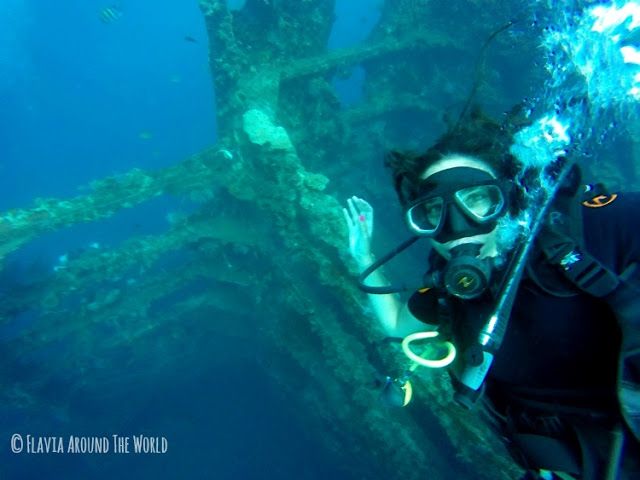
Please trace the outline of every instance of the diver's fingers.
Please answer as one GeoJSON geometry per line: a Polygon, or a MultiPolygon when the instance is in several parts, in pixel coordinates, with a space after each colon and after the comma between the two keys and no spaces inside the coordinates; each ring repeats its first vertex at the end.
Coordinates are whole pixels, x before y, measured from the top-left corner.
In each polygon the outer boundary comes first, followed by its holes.
{"type": "MultiPolygon", "coordinates": [[[[373,207],[369,203],[363,199],[357,197],[353,197],[359,213],[357,221],[361,224],[366,224],[366,229],[362,229],[363,233],[366,233],[367,236],[372,236],[373,233],[374,215],[373,207]]],[[[356,221],[354,218],[354,222],[356,221]]]]}
{"type": "Polygon", "coordinates": [[[345,220],[350,231],[351,230],[352,230],[354,226],[354,223],[349,213],[346,208],[344,208],[342,209],[345,220]]]}
{"type": "Polygon", "coordinates": [[[373,209],[369,203],[363,199],[356,196],[352,196],[351,200],[354,206],[354,207],[358,214],[358,216],[364,215],[368,215],[368,214],[373,212],[373,209]]]}
{"type": "Polygon", "coordinates": [[[373,208],[366,200],[356,197],[354,197],[354,201],[355,201],[360,212],[364,214],[368,214],[373,212],[373,208]]]}
{"type": "Polygon", "coordinates": [[[363,215],[359,222],[359,227],[361,232],[365,239],[370,237],[370,229],[368,223],[365,219],[363,215]]]}
{"type": "Polygon", "coordinates": [[[352,221],[355,223],[358,221],[359,215],[358,211],[356,207],[356,204],[354,199],[358,198],[354,196],[347,200],[348,206],[351,216],[352,221]]]}

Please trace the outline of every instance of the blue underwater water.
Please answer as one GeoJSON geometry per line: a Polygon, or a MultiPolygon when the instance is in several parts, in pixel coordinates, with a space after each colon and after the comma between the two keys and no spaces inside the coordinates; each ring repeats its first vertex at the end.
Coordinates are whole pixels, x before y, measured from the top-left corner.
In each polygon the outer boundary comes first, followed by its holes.
{"type": "MultiPolygon", "coordinates": [[[[16,389],[9,406],[0,408],[0,479],[134,478],[140,480],[172,478],[207,479],[355,479],[354,471],[372,472],[355,457],[349,466],[337,464],[318,438],[319,433],[305,430],[292,420],[284,393],[261,371],[272,354],[252,332],[261,319],[231,316],[202,329],[199,318],[187,319],[183,327],[189,346],[170,344],[161,331],[155,332],[147,363],[128,369],[129,352],[138,348],[134,342],[119,346],[94,378],[83,378],[82,367],[65,361],[66,350],[77,346],[65,343],[64,337],[44,351],[17,351],[12,344],[34,321],[34,311],[21,311],[0,327],[0,383],[9,391],[17,380],[28,379],[38,385],[38,397],[16,389]],[[12,435],[43,437],[96,436],[102,437],[143,435],[167,439],[168,452],[152,455],[102,455],[12,454],[12,435]]],[[[30,206],[37,197],[69,198],[79,194],[78,187],[100,178],[137,168],[152,170],[173,165],[216,142],[215,98],[209,65],[207,33],[197,1],[143,0],[3,0],[0,10],[0,82],[0,211],[30,206]],[[101,12],[113,7],[115,17],[107,22],[101,20],[101,12]]],[[[42,280],[70,252],[91,248],[91,244],[115,246],[132,236],[160,233],[167,229],[167,213],[189,209],[189,201],[161,197],[110,219],[43,235],[10,257],[0,275],[0,294],[9,296],[13,288],[24,292],[42,280]]],[[[339,0],[336,7],[336,21],[328,44],[331,49],[351,47],[364,39],[379,19],[381,0],[339,0]]],[[[333,80],[343,106],[355,105],[362,96],[363,70],[357,67],[333,80]]],[[[453,476],[469,473],[455,462],[455,452],[439,460],[453,476]]],[[[180,268],[181,257],[166,260],[165,268],[180,268]]],[[[624,171],[630,168],[625,155],[614,155],[624,171]]],[[[188,288],[206,293],[208,285],[195,282],[188,288]]],[[[541,99],[535,107],[544,112],[549,99],[541,99]]],[[[503,72],[504,78],[518,80],[514,70],[503,72]]],[[[628,145],[613,143],[618,152],[628,145]]],[[[228,2],[239,9],[243,1],[228,2]]],[[[523,93],[513,86],[513,97],[523,93]]]]}

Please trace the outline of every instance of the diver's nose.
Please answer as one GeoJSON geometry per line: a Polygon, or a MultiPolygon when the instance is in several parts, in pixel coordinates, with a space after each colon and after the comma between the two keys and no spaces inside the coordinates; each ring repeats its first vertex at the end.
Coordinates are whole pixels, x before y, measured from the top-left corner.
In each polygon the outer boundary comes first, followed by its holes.
{"type": "Polygon", "coordinates": [[[469,221],[464,213],[460,211],[457,205],[448,205],[445,222],[443,226],[443,232],[454,237],[459,233],[467,231],[471,226],[469,221]]]}

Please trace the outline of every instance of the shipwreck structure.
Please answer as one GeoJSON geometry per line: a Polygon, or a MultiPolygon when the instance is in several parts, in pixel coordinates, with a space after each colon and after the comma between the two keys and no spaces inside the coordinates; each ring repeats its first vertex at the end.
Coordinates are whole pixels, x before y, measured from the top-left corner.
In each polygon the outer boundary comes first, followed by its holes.
{"type": "MultiPolygon", "coordinates": [[[[5,322],[18,312],[37,310],[37,319],[3,346],[3,369],[21,370],[20,351],[43,352],[65,345],[52,368],[74,366],[68,382],[79,387],[90,379],[97,390],[116,381],[104,359],[116,355],[125,361],[128,376],[143,370],[150,381],[162,382],[163,366],[172,360],[177,345],[186,358],[202,346],[192,338],[245,324],[263,347],[265,374],[289,393],[289,406],[295,421],[317,435],[337,459],[358,458],[353,478],[369,478],[374,472],[381,478],[447,478],[451,452],[455,452],[461,470],[475,471],[475,478],[516,478],[518,470],[475,412],[464,412],[452,404],[447,376],[436,371],[415,380],[416,399],[409,409],[386,410],[369,384],[375,370],[404,368],[406,361],[397,350],[377,347],[382,336],[366,311],[366,300],[358,289],[344,256],[347,234],[341,213],[343,198],[356,193],[384,205],[395,202],[391,187],[379,181],[382,152],[391,148],[421,148],[443,130],[443,113],[456,114],[476,81],[482,103],[504,111],[540,78],[524,53],[527,37],[498,37],[482,68],[478,67],[479,48],[488,35],[518,12],[505,11],[504,2],[405,0],[381,3],[380,18],[366,42],[347,49],[328,51],[327,44],[334,20],[334,0],[248,0],[241,9],[230,11],[225,0],[200,0],[209,36],[211,73],[215,84],[218,144],[160,171],[135,171],[94,181],[83,196],[66,199],[38,199],[32,206],[0,214],[0,259],[47,232],[104,219],[162,195],[189,196],[202,204],[195,213],[175,219],[162,235],[132,237],[116,249],[89,249],[69,259],[66,265],[31,289],[6,297],[0,306],[0,319],[5,322]],[[356,66],[366,73],[360,102],[344,106],[335,88],[334,78],[348,76],[356,66]],[[166,262],[179,257],[179,269],[167,269],[166,262]],[[460,27],[459,17],[475,18],[460,27]],[[205,281],[207,289],[190,288],[205,281]],[[508,76],[517,71],[521,83],[508,76]]],[[[3,390],[4,402],[25,406],[47,393],[42,381],[26,374],[3,390]]],[[[393,242],[397,237],[385,230],[380,216],[376,234],[393,242]]],[[[247,328],[234,333],[242,344],[247,328]]]]}

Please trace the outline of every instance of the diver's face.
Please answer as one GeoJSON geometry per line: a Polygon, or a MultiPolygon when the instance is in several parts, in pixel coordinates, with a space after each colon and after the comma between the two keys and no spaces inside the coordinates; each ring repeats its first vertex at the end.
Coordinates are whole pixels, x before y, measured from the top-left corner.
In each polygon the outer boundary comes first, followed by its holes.
{"type": "Polygon", "coordinates": [[[479,258],[497,257],[496,240],[496,228],[483,227],[482,220],[488,215],[496,215],[504,209],[503,198],[499,204],[493,188],[468,186],[474,178],[476,183],[482,183],[482,177],[490,181],[497,177],[488,164],[477,158],[463,155],[452,154],[443,158],[425,170],[421,178],[425,184],[431,183],[436,186],[434,190],[447,191],[455,191],[455,202],[451,202],[438,210],[436,203],[425,205],[427,222],[440,223],[438,230],[430,239],[434,249],[447,260],[451,257],[450,251],[457,246],[465,244],[480,244],[479,258]]]}

